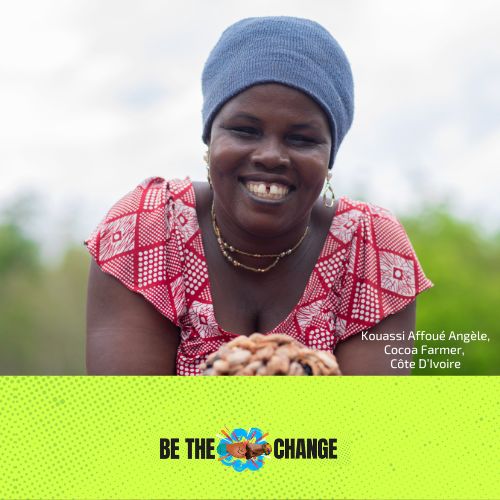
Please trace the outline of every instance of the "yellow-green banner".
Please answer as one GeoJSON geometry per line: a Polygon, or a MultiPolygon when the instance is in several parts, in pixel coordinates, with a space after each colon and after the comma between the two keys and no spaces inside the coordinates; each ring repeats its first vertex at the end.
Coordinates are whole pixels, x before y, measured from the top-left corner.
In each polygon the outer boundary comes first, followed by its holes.
{"type": "Polygon", "coordinates": [[[500,378],[494,377],[202,377],[0,377],[0,498],[225,499],[500,499],[499,448],[500,378]]]}

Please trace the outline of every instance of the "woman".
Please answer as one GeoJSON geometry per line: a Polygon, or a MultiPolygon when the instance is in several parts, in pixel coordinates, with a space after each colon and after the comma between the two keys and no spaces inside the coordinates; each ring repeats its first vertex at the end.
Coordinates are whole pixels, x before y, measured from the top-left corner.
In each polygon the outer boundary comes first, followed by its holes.
{"type": "MultiPolygon", "coordinates": [[[[312,348],[335,352],[343,374],[394,374],[381,343],[364,340],[359,332],[402,332],[415,328],[415,296],[432,285],[424,275],[403,229],[387,210],[343,197],[334,201],[329,174],[341,142],[351,124],[353,113],[353,87],[350,66],[340,46],[324,28],[312,21],[288,17],[248,18],[228,27],[211,53],[203,70],[203,139],[207,146],[208,183],[153,178],[147,180],[117,203],[86,243],[94,259],[90,273],[88,299],[88,372],[98,374],[199,374],[199,364],[229,339],[258,331],[264,333],[286,333],[312,348]]],[[[412,343],[402,340],[391,345],[405,348],[412,343]]]]}

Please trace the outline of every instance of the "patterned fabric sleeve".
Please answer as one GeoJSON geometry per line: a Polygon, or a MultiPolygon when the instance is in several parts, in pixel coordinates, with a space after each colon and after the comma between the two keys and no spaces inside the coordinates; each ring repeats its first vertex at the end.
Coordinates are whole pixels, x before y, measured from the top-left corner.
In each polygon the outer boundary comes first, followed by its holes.
{"type": "Polygon", "coordinates": [[[143,296],[174,324],[179,325],[179,317],[185,309],[184,288],[177,240],[170,230],[172,203],[168,184],[164,179],[156,177],[147,179],[117,202],[110,210],[104,219],[85,242],[91,255],[102,270],[118,279],[129,289],[143,296]]]}
{"type": "Polygon", "coordinates": [[[403,227],[388,210],[369,204],[363,204],[362,212],[358,220],[358,225],[353,237],[341,293],[337,319],[337,333],[340,341],[372,327],[388,316],[397,312],[412,302],[419,293],[433,286],[432,282],[426,278],[413,248],[403,227]]]}

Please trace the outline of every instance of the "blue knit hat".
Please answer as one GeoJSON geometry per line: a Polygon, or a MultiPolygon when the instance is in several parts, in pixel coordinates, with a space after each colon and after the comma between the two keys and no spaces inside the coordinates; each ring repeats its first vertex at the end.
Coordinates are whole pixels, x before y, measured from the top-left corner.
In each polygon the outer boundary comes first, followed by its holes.
{"type": "Polygon", "coordinates": [[[213,120],[224,104],[233,97],[252,86],[264,83],[280,83],[302,91],[316,101],[324,111],[328,119],[332,137],[332,147],[329,164],[331,168],[339,147],[352,122],[353,116],[353,86],[352,75],[349,63],[342,49],[329,32],[316,22],[305,19],[290,17],[260,17],[243,19],[227,28],[210,54],[204,68],[202,76],[203,106],[203,141],[208,145],[213,120]]]}

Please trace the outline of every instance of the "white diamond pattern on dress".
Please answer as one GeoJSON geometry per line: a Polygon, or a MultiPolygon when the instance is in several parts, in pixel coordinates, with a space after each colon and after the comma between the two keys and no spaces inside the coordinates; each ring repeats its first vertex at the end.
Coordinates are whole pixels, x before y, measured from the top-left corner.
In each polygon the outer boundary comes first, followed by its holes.
{"type": "Polygon", "coordinates": [[[322,303],[323,305],[324,300],[322,299],[316,301],[312,303],[301,307],[297,310],[296,315],[297,321],[302,329],[304,330],[310,325],[312,321],[315,316],[321,313],[322,303]]]}
{"type": "Polygon", "coordinates": [[[366,322],[377,322],[380,318],[380,314],[379,299],[377,289],[367,283],[361,282],[356,283],[352,313],[352,318],[366,322]]]}
{"type": "Polygon", "coordinates": [[[344,266],[345,255],[347,251],[343,247],[337,254],[333,255],[328,259],[322,261],[318,263],[318,270],[326,284],[329,289],[333,286],[344,266]]]}
{"type": "Polygon", "coordinates": [[[344,243],[349,242],[352,238],[352,233],[356,230],[360,213],[358,212],[348,212],[335,216],[332,222],[331,233],[333,236],[344,243]]]}
{"type": "Polygon", "coordinates": [[[181,202],[177,202],[174,206],[174,216],[176,220],[176,225],[184,240],[184,241],[188,241],[196,232],[199,228],[195,208],[185,205],[181,202]]]}
{"type": "Polygon", "coordinates": [[[379,251],[379,257],[381,276],[381,288],[389,290],[400,295],[409,297],[415,295],[415,274],[414,261],[402,257],[396,254],[389,252],[379,251]]]}
{"type": "Polygon", "coordinates": [[[397,221],[392,213],[392,212],[382,207],[370,203],[366,203],[367,208],[371,214],[381,216],[381,217],[389,219],[393,221],[397,221]]]}
{"type": "Polygon", "coordinates": [[[154,210],[164,202],[164,195],[165,191],[164,191],[163,187],[159,187],[155,188],[149,188],[145,196],[144,207],[145,210],[154,210]]]}
{"type": "Polygon", "coordinates": [[[185,268],[186,282],[186,293],[193,296],[193,295],[197,294],[198,290],[203,287],[208,278],[208,274],[204,263],[199,256],[188,250],[186,252],[185,268]]]}
{"type": "Polygon", "coordinates": [[[146,250],[138,251],[138,287],[145,287],[164,280],[165,278],[165,262],[164,247],[162,246],[146,250]]]}
{"type": "Polygon", "coordinates": [[[115,256],[134,249],[134,231],[137,214],[132,214],[108,223],[105,230],[101,234],[99,258],[100,261],[105,261],[115,256]]]}
{"type": "Polygon", "coordinates": [[[195,300],[191,305],[188,313],[191,323],[200,336],[203,338],[215,336],[219,334],[218,327],[214,314],[213,308],[211,304],[202,303],[195,300]]]}

